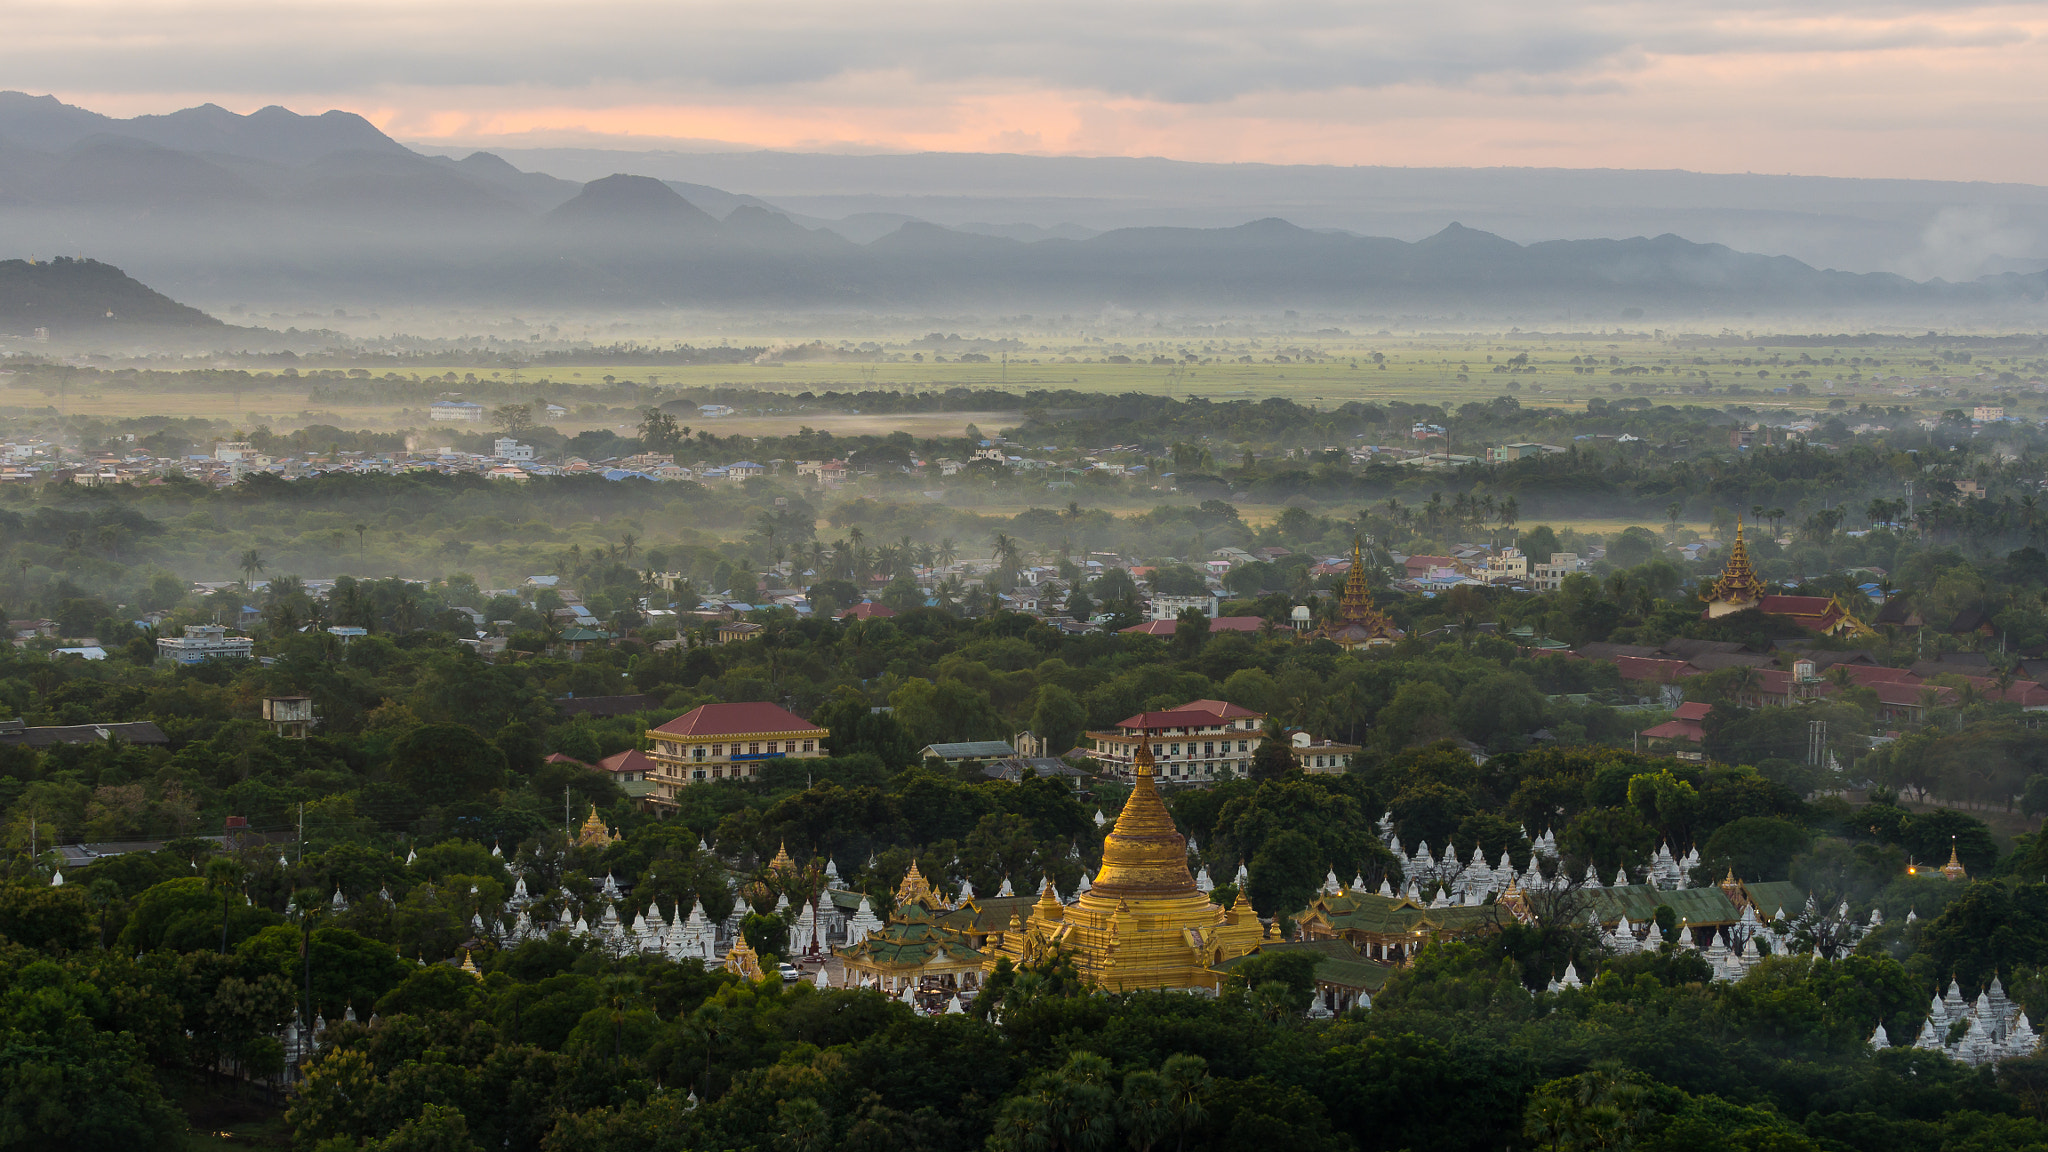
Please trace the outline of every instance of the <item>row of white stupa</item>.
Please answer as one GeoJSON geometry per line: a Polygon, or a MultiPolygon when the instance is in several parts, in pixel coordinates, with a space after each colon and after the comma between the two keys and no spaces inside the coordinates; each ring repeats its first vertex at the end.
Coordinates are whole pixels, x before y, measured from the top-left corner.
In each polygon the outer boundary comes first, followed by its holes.
{"type": "MultiPolygon", "coordinates": [[[[1913,1048],[1944,1052],[1956,1061],[1973,1066],[2032,1055],[2041,1050],[2042,1040],[2019,1005],[2008,998],[1996,975],[1987,990],[1981,991],[1973,1004],[1961,997],[1959,983],[1953,980],[1945,996],[1934,996],[1913,1048]],[[1953,1041],[1948,1038],[1958,1022],[1963,1025],[1953,1041]]],[[[1868,1042],[1874,1051],[1893,1046],[1881,1022],[1868,1042]]]]}

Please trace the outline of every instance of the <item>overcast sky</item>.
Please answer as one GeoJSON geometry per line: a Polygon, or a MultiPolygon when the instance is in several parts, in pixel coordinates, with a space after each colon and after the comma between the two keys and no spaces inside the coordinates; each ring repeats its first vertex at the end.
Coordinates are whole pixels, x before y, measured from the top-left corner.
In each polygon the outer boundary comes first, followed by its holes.
{"type": "Polygon", "coordinates": [[[997,151],[1346,164],[1620,167],[2048,181],[2048,151],[2039,140],[2048,101],[2048,9],[2039,4],[1908,3],[1457,0],[1242,3],[1050,0],[1034,3],[773,0],[549,3],[326,0],[69,0],[59,5],[0,0],[10,45],[1,84],[121,116],[212,102],[243,112],[276,102],[298,111],[357,110],[399,139],[454,144],[598,143],[647,148],[682,139],[795,149],[997,151]]]}

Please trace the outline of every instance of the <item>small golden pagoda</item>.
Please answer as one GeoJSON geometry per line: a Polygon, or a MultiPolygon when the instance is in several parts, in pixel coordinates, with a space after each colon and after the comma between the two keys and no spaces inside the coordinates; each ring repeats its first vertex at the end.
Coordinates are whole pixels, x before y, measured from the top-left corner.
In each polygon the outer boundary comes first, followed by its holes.
{"type": "Polygon", "coordinates": [[[593,803],[585,822],[581,826],[576,841],[577,845],[583,847],[606,847],[624,838],[609,831],[599,818],[593,803]]]}
{"type": "Polygon", "coordinates": [[[1707,603],[1706,618],[1711,619],[1758,607],[1765,595],[1765,585],[1752,568],[1747,552],[1742,522],[1738,516],[1735,541],[1721,575],[1701,595],[1707,603]]]}
{"type": "Polygon", "coordinates": [[[1086,980],[1113,991],[1147,988],[1216,988],[1220,979],[1208,966],[1245,954],[1262,940],[1265,931],[1244,897],[1227,910],[1211,902],[1188,871],[1186,839],[1178,832],[1155,787],[1156,768],[1147,738],[1140,741],[1133,762],[1134,790],[1104,842],[1102,866],[1091,886],[1070,905],[1063,905],[1049,880],[1029,915],[1001,937],[1000,951],[989,958],[991,969],[1000,955],[1022,964],[1064,948],[1086,980]]]}
{"type": "Polygon", "coordinates": [[[1959,859],[1956,846],[1952,836],[1952,849],[1950,861],[1939,870],[1945,879],[1951,881],[1960,881],[1968,878],[1966,868],[1959,859]]]}
{"type": "Polygon", "coordinates": [[[760,980],[763,975],[758,955],[742,934],[735,939],[723,963],[724,970],[731,972],[750,982],[760,980]]]}
{"type": "Polygon", "coordinates": [[[1328,639],[1348,651],[1362,648],[1390,646],[1406,634],[1377,609],[1366,580],[1362,554],[1362,541],[1355,536],[1349,573],[1339,604],[1338,619],[1308,635],[1308,639],[1328,639]]]}
{"type": "Polygon", "coordinates": [[[785,874],[794,874],[798,870],[796,864],[787,851],[785,841],[779,844],[777,855],[770,862],[769,867],[770,873],[785,874]]]}

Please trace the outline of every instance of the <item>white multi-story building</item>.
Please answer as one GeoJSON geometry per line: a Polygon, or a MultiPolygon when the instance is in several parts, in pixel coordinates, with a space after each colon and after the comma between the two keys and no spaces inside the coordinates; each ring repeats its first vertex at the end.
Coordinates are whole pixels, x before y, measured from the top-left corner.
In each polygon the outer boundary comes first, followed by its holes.
{"type": "Polygon", "coordinates": [[[513,437],[500,437],[495,442],[493,454],[495,458],[515,462],[531,462],[534,458],[535,451],[532,446],[519,444],[513,437]]]}
{"type": "Polygon", "coordinates": [[[1560,590],[1562,579],[1567,575],[1584,571],[1587,563],[1574,553],[1552,553],[1548,561],[1536,564],[1534,568],[1534,581],[1542,590],[1555,591],[1560,590]]]}
{"type": "Polygon", "coordinates": [[[1219,597],[1213,594],[1199,596],[1177,595],[1154,595],[1151,601],[1151,620],[1176,620],[1181,611],[1190,608],[1198,609],[1213,620],[1219,615],[1219,597]]]}
{"type": "Polygon", "coordinates": [[[430,420],[440,422],[460,422],[481,423],[485,412],[482,406],[472,402],[443,400],[430,403],[428,415],[430,420]]]}
{"type": "Polygon", "coordinates": [[[190,665],[217,659],[249,659],[253,654],[253,640],[246,637],[228,636],[226,627],[219,625],[186,625],[183,637],[165,637],[158,640],[159,658],[190,665]]]}

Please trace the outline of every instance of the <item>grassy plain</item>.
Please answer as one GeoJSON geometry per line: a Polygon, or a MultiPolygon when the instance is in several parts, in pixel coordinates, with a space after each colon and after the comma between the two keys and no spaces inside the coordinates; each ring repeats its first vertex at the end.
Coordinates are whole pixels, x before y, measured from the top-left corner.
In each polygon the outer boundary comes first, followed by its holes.
{"type": "MultiPolygon", "coordinates": [[[[550,365],[517,370],[476,365],[478,377],[547,391],[549,399],[577,409],[577,390],[612,378],[687,387],[738,387],[779,394],[886,389],[1070,390],[1106,394],[1134,392],[1228,400],[1280,397],[1324,408],[1354,401],[1399,401],[1455,405],[1510,394],[1527,406],[1580,406],[1593,396],[1646,395],[1657,403],[1688,402],[1819,413],[1832,399],[1938,410],[1953,403],[1941,397],[1899,397],[1901,385],[1933,382],[1943,374],[1966,390],[1985,387],[1969,377],[1988,364],[1935,366],[1929,352],[1889,346],[1775,347],[1768,337],[1745,342],[1599,333],[1537,335],[1514,333],[1366,338],[1287,336],[1223,340],[1160,338],[1107,343],[1035,342],[985,363],[959,361],[957,349],[944,360],[910,361],[912,345],[887,346],[884,360],[817,360],[693,366],[550,365]],[[1771,392],[1796,380],[1813,394],[1800,398],[1771,392]],[[1681,387],[1712,386],[1709,395],[1682,398],[1681,387]]],[[[314,422],[387,429],[418,423],[418,402],[315,407],[305,387],[283,377],[255,381],[239,392],[218,387],[194,378],[194,387],[142,390],[103,379],[63,389],[27,386],[0,375],[0,408],[55,409],[65,414],[116,416],[150,412],[287,428],[314,422]]],[[[919,436],[956,433],[970,421],[989,429],[1015,414],[986,412],[890,416],[822,411],[789,413],[745,413],[719,423],[721,432],[760,435],[805,425],[846,435],[903,430],[919,436]]],[[[611,405],[560,422],[565,432],[620,425],[632,410],[611,405]]],[[[1994,371],[2021,366],[2008,360],[1989,365],[1994,371]]],[[[309,355],[304,368],[329,366],[309,355]]]]}

